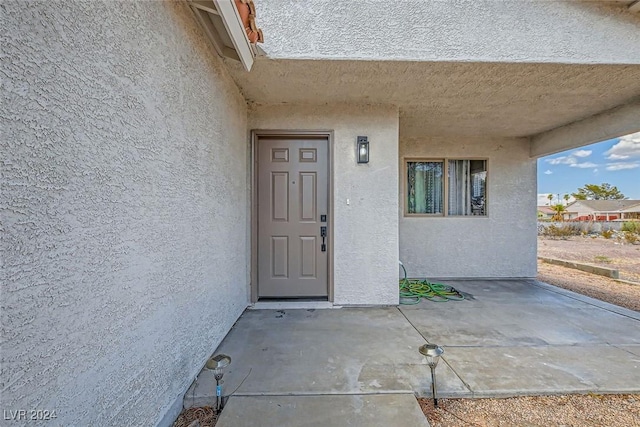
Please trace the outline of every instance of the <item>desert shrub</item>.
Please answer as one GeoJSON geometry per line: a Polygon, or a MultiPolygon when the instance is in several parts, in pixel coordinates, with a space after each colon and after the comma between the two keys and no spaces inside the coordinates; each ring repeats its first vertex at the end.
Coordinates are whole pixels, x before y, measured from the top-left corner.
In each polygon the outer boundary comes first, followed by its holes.
{"type": "Polygon", "coordinates": [[[627,243],[632,244],[636,244],[640,242],[640,237],[636,233],[628,231],[624,231],[624,237],[627,243]]]}
{"type": "Polygon", "coordinates": [[[636,233],[640,233],[640,222],[628,221],[627,221],[622,224],[621,231],[626,232],[636,233]]]}
{"type": "Polygon", "coordinates": [[[540,234],[545,237],[565,239],[572,236],[578,236],[581,232],[580,227],[572,224],[564,224],[560,226],[554,225],[556,224],[551,224],[543,229],[540,234]]]}
{"type": "Polygon", "coordinates": [[[602,230],[601,234],[605,239],[609,239],[614,235],[615,231],[611,229],[606,229],[608,230],[602,230]]]}

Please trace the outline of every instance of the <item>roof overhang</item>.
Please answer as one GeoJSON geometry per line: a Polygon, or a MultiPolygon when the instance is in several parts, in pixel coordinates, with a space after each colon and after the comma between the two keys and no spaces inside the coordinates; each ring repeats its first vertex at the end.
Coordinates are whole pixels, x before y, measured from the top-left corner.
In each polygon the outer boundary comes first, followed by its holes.
{"type": "Polygon", "coordinates": [[[379,61],[272,60],[261,57],[256,59],[253,73],[246,73],[236,64],[229,63],[233,78],[249,102],[258,105],[303,105],[360,104],[393,105],[399,108],[399,135],[404,138],[418,138],[426,136],[495,137],[534,137],[531,154],[536,157],[635,132],[640,131],[640,65],[495,63],[468,63],[379,61]]]}
{"type": "Polygon", "coordinates": [[[638,97],[616,107],[538,134],[532,137],[530,151],[531,157],[541,157],[549,155],[614,138],[634,133],[640,131],[640,95],[638,97]]]}
{"type": "Polygon", "coordinates": [[[239,13],[233,1],[234,0],[187,0],[199,23],[205,32],[220,56],[236,60],[242,63],[243,67],[246,71],[251,71],[256,53],[255,47],[250,42],[247,36],[239,13]]]}

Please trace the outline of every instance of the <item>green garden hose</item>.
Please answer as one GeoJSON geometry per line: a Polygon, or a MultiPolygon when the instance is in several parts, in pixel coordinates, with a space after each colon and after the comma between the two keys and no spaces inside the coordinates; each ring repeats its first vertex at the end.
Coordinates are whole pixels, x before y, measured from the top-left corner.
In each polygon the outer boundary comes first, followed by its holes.
{"type": "Polygon", "coordinates": [[[431,283],[427,280],[413,279],[408,279],[405,266],[401,263],[400,264],[404,272],[404,278],[399,280],[400,304],[404,305],[417,304],[424,298],[435,302],[460,301],[464,299],[463,295],[453,287],[447,285],[436,283],[431,283]]]}

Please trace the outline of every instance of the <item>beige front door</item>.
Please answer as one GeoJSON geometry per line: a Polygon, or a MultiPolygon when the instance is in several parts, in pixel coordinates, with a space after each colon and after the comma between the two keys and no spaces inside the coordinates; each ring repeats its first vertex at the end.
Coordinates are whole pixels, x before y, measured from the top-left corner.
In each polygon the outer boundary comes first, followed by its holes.
{"type": "Polygon", "coordinates": [[[328,297],[328,255],[329,251],[328,194],[328,138],[289,138],[260,136],[257,141],[258,241],[258,298],[328,297]]]}

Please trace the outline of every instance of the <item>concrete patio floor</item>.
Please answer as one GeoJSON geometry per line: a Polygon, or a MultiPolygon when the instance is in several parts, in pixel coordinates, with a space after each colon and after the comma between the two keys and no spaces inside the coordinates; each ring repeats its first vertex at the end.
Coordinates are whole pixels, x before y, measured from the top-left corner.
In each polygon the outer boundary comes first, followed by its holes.
{"type": "MultiPolygon", "coordinates": [[[[413,396],[430,396],[430,372],[425,360],[417,350],[426,341],[444,346],[445,354],[437,370],[439,397],[484,397],[571,393],[617,393],[640,392],[640,313],[625,309],[532,280],[474,281],[446,281],[466,295],[465,301],[440,303],[426,301],[412,306],[370,308],[246,310],[216,352],[231,355],[233,361],[224,377],[225,395],[237,389],[222,413],[218,426],[269,425],[374,425],[423,425],[428,426],[413,396]]],[[[185,407],[211,405],[215,398],[215,382],[210,372],[203,371],[184,397],[185,407]]]]}

